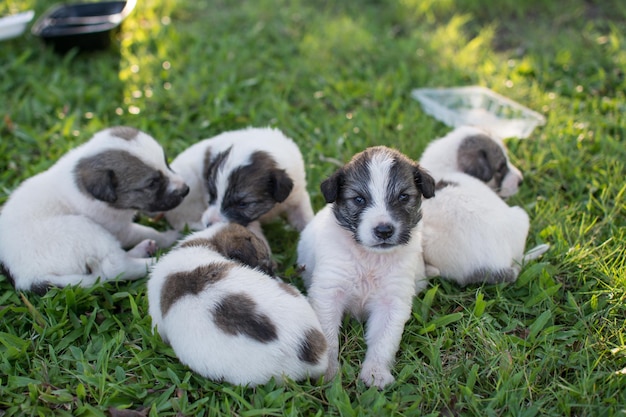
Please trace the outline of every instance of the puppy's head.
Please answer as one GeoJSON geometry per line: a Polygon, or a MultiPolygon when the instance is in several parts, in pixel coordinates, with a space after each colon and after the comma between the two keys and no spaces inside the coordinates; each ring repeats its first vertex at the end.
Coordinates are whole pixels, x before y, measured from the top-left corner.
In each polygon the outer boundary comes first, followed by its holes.
{"type": "Polygon", "coordinates": [[[225,151],[213,155],[209,149],[205,158],[204,173],[208,195],[208,207],[202,217],[202,222],[206,225],[226,221],[233,222],[246,226],[268,212],[277,204],[287,199],[293,187],[293,182],[284,169],[279,168],[276,162],[271,155],[263,151],[256,151],[243,157],[236,154],[232,147],[225,151]]]}
{"type": "Polygon", "coordinates": [[[321,190],[327,203],[334,203],[333,211],[339,225],[352,233],[356,242],[373,251],[383,251],[409,242],[412,231],[421,218],[421,199],[434,197],[435,187],[433,178],[416,163],[397,151],[383,146],[376,146],[356,154],[350,162],[338,170],[321,184],[321,190]]]}
{"type": "Polygon", "coordinates": [[[507,156],[507,151],[503,143],[499,140],[484,133],[476,133],[464,137],[460,142],[457,152],[457,160],[459,169],[463,172],[479,179],[484,182],[499,195],[504,198],[509,197],[517,193],[520,185],[523,179],[521,172],[510,162],[507,156]]]}
{"type": "Polygon", "coordinates": [[[170,210],[180,204],[189,191],[189,188],[180,177],[171,170],[166,160],[162,147],[149,135],[136,129],[128,127],[114,127],[98,132],[88,143],[89,152],[78,160],[74,168],[74,178],[79,189],[84,193],[96,199],[107,203],[114,208],[140,210],[148,212],[154,212],[170,210]]]}
{"type": "Polygon", "coordinates": [[[235,223],[222,223],[215,224],[200,232],[195,233],[179,245],[181,247],[204,246],[219,253],[225,257],[238,262],[260,270],[273,277],[275,269],[275,264],[272,258],[270,249],[264,241],[247,228],[235,223]]]}

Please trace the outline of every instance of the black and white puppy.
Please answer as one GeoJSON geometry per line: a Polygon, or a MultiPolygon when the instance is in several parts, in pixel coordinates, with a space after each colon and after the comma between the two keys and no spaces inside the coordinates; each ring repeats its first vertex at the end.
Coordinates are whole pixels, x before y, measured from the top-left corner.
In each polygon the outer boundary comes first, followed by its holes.
{"type": "Polygon", "coordinates": [[[520,206],[511,207],[502,199],[516,194],[523,175],[510,163],[504,145],[500,139],[476,127],[465,126],[454,129],[451,133],[429,144],[420,160],[420,164],[430,171],[437,180],[436,197],[423,203],[423,254],[428,276],[438,276],[455,281],[461,286],[477,283],[498,283],[515,281],[523,264],[540,256],[548,249],[548,245],[539,245],[524,255],[524,249],[530,224],[528,215],[520,206]]]}
{"type": "Polygon", "coordinates": [[[500,138],[478,127],[472,126],[462,126],[456,128],[446,135],[431,142],[424,151],[419,160],[420,165],[430,173],[437,182],[446,174],[453,172],[463,172],[484,182],[502,198],[507,198],[517,193],[523,177],[519,169],[510,162],[505,145],[500,138]]]}
{"type": "Polygon", "coordinates": [[[290,224],[300,232],[314,215],[307,190],[304,163],[299,149],[295,142],[276,129],[268,128],[249,128],[240,130],[227,132],[194,144],[179,155],[172,163],[172,168],[181,175],[191,188],[190,194],[181,205],[165,214],[167,220],[176,230],[182,230],[186,224],[193,230],[200,230],[216,222],[234,222],[260,230],[257,221],[271,220],[281,214],[286,214],[290,224]]]}
{"type": "Polygon", "coordinates": [[[318,319],[307,300],[296,288],[270,276],[272,263],[268,246],[246,227],[233,223],[217,223],[204,230],[189,235],[172,250],[160,259],[151,272],[148,284],[149,309],[153,324],[163,339],[171,345],[180,361],[202,376],[219,381],[223,380],[236,385],[254,385],[266,383],[273,377],[279,382],[284,375],[297,381],[308,377],[316,378],[323,374],[327,366],[327,344],[318,319]]]}
{"type": "Polygon", "coordinates": [[[136,211],[164,211],[179,205],[190,188],[168,167],[162,147],[148,134],[129,127],[113,127],[96,133],[89,141],[67,153],[49,169],[23,182],[10,196],[0,214],[0,260],[7,275],[17,289],[44,292],[49,286],[92,285],[99,279],[108,280],[120,277],[129,281],[146,276],[152,259],[145,259],[155,252],[157,246],[168,247],[180,236],[176,231],[161,232],[133,222],[136,211]],[[123,249],[135,246],[128,253],[123,249]]]}
{"type": "Polygon", "coordinates": [[[344,312],[349,312],[356,318],[367,321],[366,330],[367,353],[359,376],[367,385],[381,388],[395,380],[390,371],[401,339],[405,322],[410,318],[413,296],[427,285],[421,251],[421,199],[434,196],[434,180],[418,164],[397,151],[383,146],[376,146],[356,154],[350,162],[338,170],[320,185],[327,204],[303,231],[298,246],[298,264],[303,267],[303,276],[310,301],[319,318],[329,346],[326,378],[332,378],[338,370],[338,334],[344,312]]]}

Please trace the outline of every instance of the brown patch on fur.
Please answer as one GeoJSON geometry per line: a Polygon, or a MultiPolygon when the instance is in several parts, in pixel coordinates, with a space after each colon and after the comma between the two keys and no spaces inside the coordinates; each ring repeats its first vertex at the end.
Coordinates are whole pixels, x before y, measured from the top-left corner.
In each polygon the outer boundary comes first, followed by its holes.
{"type": "Polygon", "coordinates": [[[123,126],[118,126],[110,128],[110,134],[119,138],[124,139],[128,141],[134,140],[140,132],[139,130],[131,127],[123,126]]]}
{"type": "Polygon", "coordinates": [[[451,181],[443,180],[441,180],[437,182],[435,186],[435,190],[437,191],[449,186],[454,187],[458,186],[458,183],[451,181]]]}
{"type": "Polygon", "coordinates": [[[219,231],[211,240],[211,244],[214,246],[215,250],[227,258],[232,259],[250,267],[259,269],[269,275],[273,275],[274,264],[272,259],[270,250],[266,243],[244,226],[234,223],[230,223],[219,231]]]}
{"type": "Polygon", "coordinates": [[[284,282],[279,282],[279,285],[281,289],[287,293],[292,296],[297,297],[301,296],[301,293],[293,286],[284,282]]]}
{"type": "Polygon", "coordinates": [[[278,337],[276,328],[268,316],[255,310],[257,306],[254,300],[244,293],[226,295],[216,308],[213,319],[216,325],[224,332],[231,335],[237,335],[242,334],[262,343],[267,343],[277,339],[278,337]]]}
{"type": "Polygon", "coordinates": [[[317,363],[322,357],[327,348],[327,342],[323,333],[316,329],[310,329],[306,332],[305,337],[300,346],[298,354],[298,358],[303,361],[312,364],[317,363]]]}
{"type": "Polygon", "coordinates": [[[179,248],[200,247],[206,248],[212,250],[216,250],[216,248],[211,239],[203,238],[195,238],[182,242],[179,246],[179,248]]]}
{"type": "Polygon", "coordinates": [[[169,275],[166,279],[161,292],[160,303],[162,314],[165,316],[173,304],[186,295],[197,295],[206,288],[206,286],[214,283],[225,277],[234,265],[226,262],[218,262],[200,266],[190,271],[177,272],[169,275]]]}

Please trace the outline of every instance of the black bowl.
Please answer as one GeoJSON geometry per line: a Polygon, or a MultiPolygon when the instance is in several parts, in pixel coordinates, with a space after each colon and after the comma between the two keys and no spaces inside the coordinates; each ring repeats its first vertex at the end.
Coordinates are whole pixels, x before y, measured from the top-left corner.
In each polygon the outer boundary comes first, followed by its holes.
{"type": "Polygon", "coordinates": [[[40,37],[46,44],[50,44],[58,52],[64,53],[76,47],[81,51],[91,51],[105,49],[111,45],[112,38],[119,32],[122,22],[135,7],[136,0],[128,0],[126,1],[112,1],[66,4],[57,5],[50,8],[36,21],[31,30],[34,35],[40,37]]]}

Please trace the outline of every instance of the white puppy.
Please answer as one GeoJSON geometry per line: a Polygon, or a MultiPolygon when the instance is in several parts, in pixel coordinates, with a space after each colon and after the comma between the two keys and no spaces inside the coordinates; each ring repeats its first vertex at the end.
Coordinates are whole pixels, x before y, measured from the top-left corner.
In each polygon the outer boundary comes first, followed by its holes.
{"type": "Polygon", "coordinates": [[[49,169],[25,181],[11,195],[0,214],[0,260],[7,275],[17,289],[43,292],[50,286],[93,285],[97,279],[107,280],[119,277],[130,280],[146,276],[151,259],[143,259],[156,251],[156,246],[168,247],[180,236],[177,231],[161,232],[132,222],[137,210],[162,211],[170,209],[181,203],[189,188],[180,177],[172,172],[167,165],[162,147],[150,135],[128,127],[115,127],[98,132],[89,141],[67,153],[49,169]],[[133,251],[125,252],[122,248],[133,247],[133,251]]]}
{"type": "Polygon", "coordinates": [[[395,150],[381,146],[366,149],[321,184],[321,190],[328,204],[320,211],[303,231],[298,246],[298,264],[303,267],[303,277],[308,290],[308,297],[320,320],[329,345],[329,365],[325,377],[332,378],[338,370],[338,334],[344,312],[348,311],[358,319],[367,320],[366,331],[367,352],[359,377],[369,386],[383,387],[394,380],[390,370],[402,336],[405,322],[410,318],[414,293],[422,290],[427,284],[421,252],[421,199],[433,197],[434,180],[416,163],[395,150]]]}
{"type": "Polygon", "coordinates": [[[524,249],[529,227],[529,217],[521,207],[509,207],[500,197],[505,198],[516,194],[523,177],[520,171],[510,163],[504,145],[500,139],[476,127],[464,126],[455,129],[447,135],[429,144],[420,159],[420,164],[437,179],[436,196],[423,204],[423,254],[428,276],[441,276],[463,285],[478,283],[498,283],[515,281],[523,264],[540,256],[548,249],[548,245],[540,245],[524,255],[524,249]]]}
{"type": "Polygon", "coordinates": [[[186,224],[193,230],[200,230],[213,223],[229,221],[259,229],[257,222],[270,220],[281,214],[286,214],[290,223],[300,232],[313,216],[313,212],[307,191],[304,164],[300,151],[296,144],[277,129],[267,128],[248,128],[241,130],[227,132],[194,144],[179,155],[171,164],[173,169],[181,175],[190,187],[190,194],[181,205],[165,214],[167,220],[176,230],[182,230],[186,224]]]}
{"type": "Polygon", "coordinates": [[[473,126],[462,126],[456,128],[446,135],[431,142],[424,151],[419,160],[420,165],[430,173],[436,181],[442,179],[445,174],[452,172],[462,172],[477,178],[485,183],[499,195],[504,198],[514,195],[518,190],[523,178],[521,172],[509,160],[506,147],[500,138],[480,128],[473,126]]]}
{"type": "Polygon", "coordinates": [[[202,231],[191,234],[175,248],[160,259],[153,269],[148,284],[149,309],[153,324],[163,339],[171,345],[180,361],[199,374],[214,380],[224,380],[232,384],[253,385],[267,383],[273,376],[279,383],[283,375],[295,380],[321,376],[327,367],[327,346],[319,321],[305,297],[295,288],[262,272],[271,272],[270,251],[263,241],[245,227],[232,223],[217,223],[202,231]]]}

